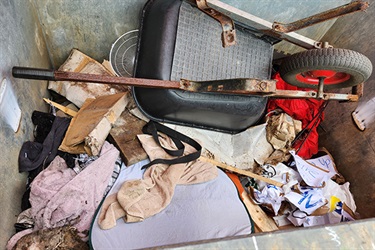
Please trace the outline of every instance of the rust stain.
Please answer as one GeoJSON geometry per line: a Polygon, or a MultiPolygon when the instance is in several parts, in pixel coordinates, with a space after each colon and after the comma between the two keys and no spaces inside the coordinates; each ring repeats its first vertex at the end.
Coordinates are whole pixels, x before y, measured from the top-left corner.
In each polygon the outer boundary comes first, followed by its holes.
{"type": "Polygon", "coordinates": [[[199,9],[216,20],[221,24],[223,32],[222,33],[222,44],[224,48],[230,46],[235,45],[236,43],[236,35],[234,23],[232,19],[226,15],[208,6],[206,0],[196,0],[196,4],[199,9]]]}

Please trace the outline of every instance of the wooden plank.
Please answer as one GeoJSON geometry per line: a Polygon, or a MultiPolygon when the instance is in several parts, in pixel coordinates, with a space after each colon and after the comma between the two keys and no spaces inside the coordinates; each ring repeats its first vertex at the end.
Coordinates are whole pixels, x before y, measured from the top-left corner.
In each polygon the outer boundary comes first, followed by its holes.
{"type": "Polygon", "coordinates": [[[268,232],[278,230],[278,228],[273,219],[268,216],[258,205],[253,202],[245,190],[241,195],[243,199],[243,201],[251,217],[254,222],[256,231],[260,230],[260,232],[268,232]]]}
{"type": "Polygon", "coordinates": [[[143,134],[142,129],[146,122],[132,115],[126,108],[119,118],[118,118],[110,132],[108,139],[113,144],[119,149],[121,157],[125,164],[125,165],[129,166],[147,158],[148,157],[137,137],[138,134],[143,134]]]}
{"type": "Polygon", "coordinates": [[[74,117],[78,112],[77,112],[62,105],[52,101],[46,98],[43,98],[44,101],[51,105],[52,105],[66,114],[70,115],[70,116],[74,117]]]}
{"type": "Polygon", "coordinates": [[[244,170],[236,168],[220,162],[201,156],[199,159],[203,161],[211,163],[223,169],[224,169],[246,176],[257,179],[258,180],[266,182],[266,183],[274,185],[278,187],[282,187],[283,185],[283,183],[278,182],[274,180],[258,175],[249,171],[244,170]]]}

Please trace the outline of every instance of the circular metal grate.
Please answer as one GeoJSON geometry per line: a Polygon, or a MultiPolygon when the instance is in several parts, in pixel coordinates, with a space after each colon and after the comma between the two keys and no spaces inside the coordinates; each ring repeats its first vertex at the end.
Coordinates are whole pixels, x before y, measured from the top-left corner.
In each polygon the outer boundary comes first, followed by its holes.
{"type": "Polygon", "coordinates": [[[133,77],[134,64],[136,52],[138,36],[138,30],[133,30],[124,34],[117,39],[113,44],[111,48],[109,58],[112,68],[117,75],[118,76],[129,77],[133,77]]]}

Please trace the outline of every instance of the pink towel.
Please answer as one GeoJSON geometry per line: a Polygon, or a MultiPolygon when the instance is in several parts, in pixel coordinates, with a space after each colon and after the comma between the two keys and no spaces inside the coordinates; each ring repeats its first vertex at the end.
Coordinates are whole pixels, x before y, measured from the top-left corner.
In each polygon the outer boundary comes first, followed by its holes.
{"type": "Polygon", "coordinates": [[[89,229],[94,213],[100,202],[103,198],[104,192],[110,180],[115,164],[115,162],[119,155],[118,150],[111,144],[105,142],[99,158],[93,162],[77,175],[73,170],[68,168],[64,160],[60,157],[56,157],[49,167],[36,177],[31,186],[30,202],[32,207],[32,213],[35,219],[35,225],[34,230],[57,227],[70,224],[75,226],[81,232],[89,229]]]}
{"type": "MultiPolygon", "coordinates": [[[[30,201],[31,205],[31,214],[35,222],[34,231],[42,229],[59,227],[66,225],[74,226],[80,232],[84,232],[89,230],[94,214],[103,197],[106,188],[111,178],[119,152],[112,144],[105,142],[100,153],[100,157],[89,165],[81,172],[77,175],[72,169],[68,168],[66,163],[61,157],[57,156],[46,169],[41,172],[34,180],[31,185],[30,201]]],[[[12,239],[17,239],[20,232],[12,237],[9,247],[15,242],[12,239]]]]}

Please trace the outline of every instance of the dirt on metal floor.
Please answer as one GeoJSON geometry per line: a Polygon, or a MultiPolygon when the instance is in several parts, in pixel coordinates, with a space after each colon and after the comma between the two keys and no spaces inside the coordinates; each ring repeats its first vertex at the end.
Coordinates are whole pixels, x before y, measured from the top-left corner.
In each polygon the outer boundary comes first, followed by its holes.
{"type": "MultiPolygon", "coordinates": [[[[325,120],[322,124],[320,131],[320,137],[319,144],[327,148],[334,157],[339,170],[351,184],[350,188],[353,194],[360,214],[362,218],[368,218],[375,217],[375,206],[372,204],[375,199],[375,123],[366,124],[366,129],[362,132],[357,128],[352,119],[351,113],[360,105],[365,106],[368,101],[375,97],[375,75],[374,72],[364,86],[364,95],[358,103],[346,103],[332,102],[327,106],[325,120]]],[[[321,41],[327,41],[335,47],[351,49],[364,54],[371,60],[373,65],[375,65],[375,31],[372,26],[375,22],[375,0],[370,0],[370,6],[366,12],[361,12],[339,18],[321,41]]],[[[346,88],[343,92],[349,92],[346,88]]]]}

